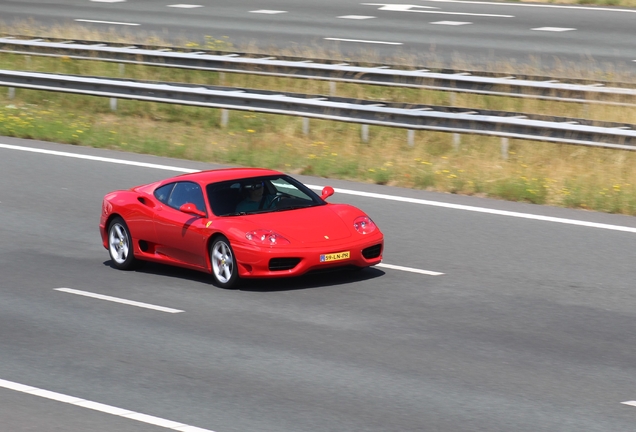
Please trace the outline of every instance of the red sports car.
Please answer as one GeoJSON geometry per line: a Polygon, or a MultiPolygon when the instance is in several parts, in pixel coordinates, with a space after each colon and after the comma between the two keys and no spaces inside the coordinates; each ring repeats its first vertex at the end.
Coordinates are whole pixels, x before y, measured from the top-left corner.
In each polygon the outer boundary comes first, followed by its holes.
{"type": "Polygon", "coordinates": [[[324,187],[321,197],[295,179],[280,172],[262,169],[235,168],[205,171],[177,176],[161,181],[107,194],[103,200],[100,222],[100,231],[104,247],[108,250],[114,267],[128,270],[139,260],[171,264],[211,273],[216,285],[225,288],[234,288],[241,278],[294,276],[317,270],[333,269],[340,267],[361,268],[381,263],[383,248],[383,233],[365,213],[351,205],[326,203],[326,199],[334,193],[333,187],[324,187]]]}

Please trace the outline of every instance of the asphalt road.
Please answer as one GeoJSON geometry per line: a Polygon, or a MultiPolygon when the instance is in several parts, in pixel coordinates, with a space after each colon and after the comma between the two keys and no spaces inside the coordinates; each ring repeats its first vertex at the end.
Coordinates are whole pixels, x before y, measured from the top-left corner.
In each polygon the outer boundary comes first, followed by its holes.
{"type": "Polygon", "coordinates": [[[147,34],[155,32],[168,39],[184,38],[201,42],[206,35],[215,39],[229,41],[238,47],[257,46],[262,49],[295,48],[313,48],[318,55],[323,48],[340,51],[347,55],[380,61],[385,58],[403,59],[407,56],[417,56],[423,64],[438,61],[456,67],[467,66],[478,67],[500,62],[514,65],[520,63],[549,68],[560,66],[572,71],[578,68],[600,68],[610,70],[636,71],[636,9],[586,6],[565,6],[531,3],[510,3],[437,0],[422,0],[409,4],[330,0],[311,2],[232,0],[194,0],[186,4],[145,0],[93,0],[2,0],[0,4],[0,19],[8,24],[16,20],[33,19],[36,23],[64,25],[74,23],[97,29],[147,34]]]}
{"type": "Polygon", "coordinates": [[[238,292],[215,288],[205,274],[152,264],[133,272],[115,271],[99,241],[98,222],[101,199],[106,192],[171,176],[175,172],[101,160],[70,158],[66,153],[199,169],[212,165],[2,137],[0,144],[63,153],[35,153],[0,145],[0,431],[159,431],[176,422],[193,427],[174,430],[227,432],[404,431],[540,431],[632,432],[636,423],[636,408],[620,403],[636,399],[636,267],[636,222],[634,218],[299,176],[305,183],[340,188],[330,200],[350,202],[366,210],[387,236],[384,263],[445,273],[437,277],[380,267],[358,273],[286,280],[248,282],[238,292]],[[55,289],[70,288],[184,311],[174,314],[64,292],[55,289]],[[76,398],[125,410],[123,416],[78,406],[76,398]],[[369,198],[342,190],[385,194],[369,198]],[[149,425],[141,414],[160,418],[149,425]],[[528,215],[548,216],[559,219],[537,220],[528,215]],[[386,199],[398,195],[414,202],[386,199]],[[36,387],[26,391],[17,384],[36,387]]]}

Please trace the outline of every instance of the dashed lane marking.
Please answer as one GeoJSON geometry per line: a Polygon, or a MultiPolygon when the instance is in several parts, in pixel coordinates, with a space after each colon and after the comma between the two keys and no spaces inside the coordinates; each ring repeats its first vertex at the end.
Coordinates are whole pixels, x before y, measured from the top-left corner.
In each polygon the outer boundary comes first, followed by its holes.
{"type": "Polygon", "coordinates": [[[182,432],[214,432],[214,431],[193,426],[137,412],[76,397],[26,385],[6,380],[0,379],[0,388],[11,390],[35,396],[80,407],[94,410],[100,412],[152,425],[182,432]]]}
{"type": "Polygon", "coordinates": [[[432,271],[413,268],[382,263],[381,263],[376,265],[376,267],[380,267],[390,269],[420,274],[434,276],[444,275],[444,273],[432,271]]]}
{"type": "Polygon", "coordinates": [[[344,16],[338,16],[337,18],[344,19],[361,20],[377,18],[373,16],[352,15],[346,15],[344,16]]]}
{"type": "Polygon", "coordinates": [[[252,10],[254,11],[250,11],[250,13],[269,14],[278,14],[287,13],[287,11],[275,10],[252,10]]]}
{"type": "Polygon", "coordinates": [[[176,8],[182,8],[186,9],[199,8],[203,7],[203,5],[185,4],[175,4],[171,5],[167,5],[167,7],[176,8]]]}
{"type": "Polygon", "coordinates": [[[539,28],[534,28],[531,30],[538,31],[556,32],[560,32],[573,31],[577,29],[573,28],[569,28],[551,27],[541,27],[539,28]]]}
{"type": "Polygon", "coordinates": [[[118,303],[129,305],[137,307],[149,309],[170,313],[180,313],[185,311],[181,310],[134,301],[109,296],[95,293],[68,288],[55,288],[56,291],[64,292],[77,295],[99,299],[108,301],[118,303]]]}
{"type": "Polygon", "coordinates": [[[440,21],[436,22],[432,22],[429,24],[440,25],[456,26],[472,24],[472,22],[468,22],[450,21],[440,21]]]}

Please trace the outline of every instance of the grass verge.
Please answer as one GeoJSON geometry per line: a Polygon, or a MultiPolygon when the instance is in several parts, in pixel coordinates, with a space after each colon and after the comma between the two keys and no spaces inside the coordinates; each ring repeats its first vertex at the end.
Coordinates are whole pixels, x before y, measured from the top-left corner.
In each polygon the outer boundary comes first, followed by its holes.
{"type": "MultiPolygon", "coordinates": [[[[458,144],[452,135],[422,131],[415,133],[415,145],[408,146],[406,130],[370,126],[369,142],[361,142],[360,125],[312,120],[308,136],[303,133],[302,120],[298,118],[234,111],[226,128],[220,126],[220,111],[212,109],[119,100],[118,111],[110,112],[108,99],[18,89],[15,98],[10,100],[7,93],[0,95],[0,134],[5,135],[227,164],[268,167],[288,172],[535,203],[634,215],[636,211],[636,152],[609,150],[535,142],[510,140],[507,160],[502,158],[499,138],[464,135],[458,144]]],[[[329,94],[329,84],[321,81],[282,79],[240,74],[225,74],[128,65],[123,70],[116,64],[4,54],[0,56],[0,69],[23,70],[234,86],[307,93],[329,94]]],[[[366,99],[460,106],[475,108],[548,114],[630,123],[636,119],[636,109],[588,104],[571,104],[525,99],[459,94],[421,90],[338,84],[337,95],[366,99]]],[[[562,76],[600,77],[565,69],[554,74],[562,76]]],[[[618,72],[603,70],[601,79],[626,80],[618,72]]]]}
{"type": "Polygon", "coordinates": [[[371,126],[369,142],[361,142],[359,125],[312,120],[309,135],[303,135],[302,119],[245,112],[231,112],[228,128],[221,128],[219,110],[120,100],[118,112],[110,112],[108,99],[19,90],[19,99],[0,98],[0,135],[28,138],[226,164],[269,167],[287,172],[489,197],[634,215],[636,211],[636,153],[630,152],[510,140],[508,160],[501,159],[499,139],[479,136],[462,136],[460,146],[456,146],[449,134],[416,131],[415,146],[408,146],[405,130],[371,126]]]}

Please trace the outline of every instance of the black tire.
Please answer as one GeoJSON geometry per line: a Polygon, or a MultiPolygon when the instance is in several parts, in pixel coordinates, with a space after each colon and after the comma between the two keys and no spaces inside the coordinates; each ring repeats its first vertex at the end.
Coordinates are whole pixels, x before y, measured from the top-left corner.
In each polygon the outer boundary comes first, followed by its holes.
{"type": "Polygon", "coordinates": [[[108,250],[114,267],[123,270],[127,270],[132,268],[138,263],[134,255],[132,237],[128,228],[124,220],[120,217],[115,217],[110,223],[108,227],[108,250]]]}
{"type": "Polygon", "coordinates": [[[236,289],[239,281],[238,273],[238,269],[235,257],[229,241],[225,236],[218,236],[213,241],[210,248],[210,258],[212,271],[213,281],[216,286],[226,289],[236,289]]]}

